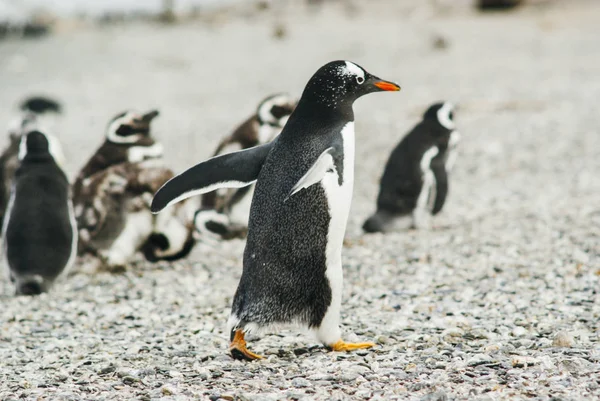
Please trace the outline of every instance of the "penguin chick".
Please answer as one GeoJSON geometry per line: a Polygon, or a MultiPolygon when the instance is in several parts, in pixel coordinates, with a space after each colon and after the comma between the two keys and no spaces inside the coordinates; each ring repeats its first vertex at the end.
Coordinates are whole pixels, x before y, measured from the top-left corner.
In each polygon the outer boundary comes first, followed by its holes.
{"type": "Polygon", "coordinates": [[[376,213],[364,222],[363,229],[367,232],[384,232],[400,228],[428,228],[431,218],[442,210],[448,191],[448,174],[454,162],[455,156],[455,148],[460,138],[454,124],[454,106],[448,102],[434,104],[427,109],[421,122],[406,135],[392,152],[387,162],[380,184],[376,213]]]}
{"type": "MultiPolygon", "coordinates": [[[[199,237],[208,235],[217,236],[223,239],[242,238],[246,236],[250,205],[255,185],[238,189],[220,189],[203,195],[201,209],[197,211],[194,222],[199,237]]],[[[238,150],[246,149],[272,141],[281,131],[298,102],[288,94],[281,93],[268,96],[259,103],[256,113],[250,117],[235,129],[233,133],[222,140],[219,144],[213,156],[229,153],[238,150]]]]}
{"type": "Polygon", "coordinates": [[[153,193],[169,179],[173,177],[173,173],[156,160],[149,160],[139,163],[123,163],[115,165],[94,174],[83,183],[78,196],[75,200],[75,212],[78,223],[81,246],[80,253],[91,253],[101,258],[107,267],[111,268],[127,266],[138,250],[142,250],[146,258],[151,261],[164,260],[174,260],[187,255],[193,246],[192,224],[193,210],[197,207],[189,202],[181,205],[163,216],[154,216],[150,213],[149,204],[153,193]]]}
{"type": "Polygon", "coordinates": [[[156,109],[143,114],[127,111],[119,114],[112,119],[108,125],[105,140],[81,170],[76,178],[74,185],[74,196],[77,196],[85,179],[102,170],[117,164],[127,162],[140,162],[148,159],[159,158],[163,156],[163,145],[155,141],[151,134],[151,121],[160,114],[156,109]]]}
{"type": "Polygon", "coordinates": [[[230,335],[230,352],[233,358],[250,360],[262,358],[246,348],[245,333],[267,331],[286,324],[310,329],[322,343],[337,352],[372,347],[373,343],[347,343],[342,340],[339,326],[342,292],[342,246],[352,195],[354,164],[354,123],[353,102],[361,96],[378,91],[399,91],[399,86],[391,82],[383,81],[367,72],[361,67],[349,61],[333,61],[320,68],[308,82],[299,102],[280,135],[271,142],[248,149],[212,158],[191,168],[170,180],[155,195],[150,209],[155,212],[188,197],[224,187],[240,188],[256,183],[250,214],[246,247],[244,252],[242,277],[234,297],[228,328],[230,335]]]}
{"type": "Polygon", "coordinates": [[[4,252],[11,281],[16,285],[16,295],[36,295],[49,290],[58,277],[65,274],[73,263],[77,249],[77,229],[70,197],[70,189],[67,177],[55,161],[49,150],[49,141],[42,132],[34,130],[23,136],[20,142],[18,156],[19,164],[16,170],[2,228],[4,252]]]}

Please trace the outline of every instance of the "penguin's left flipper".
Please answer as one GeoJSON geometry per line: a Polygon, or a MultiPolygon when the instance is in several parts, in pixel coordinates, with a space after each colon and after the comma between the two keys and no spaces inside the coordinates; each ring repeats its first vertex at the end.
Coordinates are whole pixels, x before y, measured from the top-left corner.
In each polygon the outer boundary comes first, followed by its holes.
{"type": "Polygon", "coordinates": [[[275,141],[267,144],[236,152],[214,157],[196,165],[169,180],[155,193],[151,206],[151,213],[157,213],[172,204],[192,196],[210,192],[220,188],[240,188],[251,184],[256,181],[265,160],[275,141]]]}
{"type": "Polygon", "coordinates": [[[448,190],[448,177],[447,172],[445,167],[442,163],[441,165],[432,165],[431,168],[435,178],[435,183],[432,189],[432,199],[429,201],[432,201],[431,214],[435,215],[441,211],[445,202],[447,196],[448,190]]]}
{"type": "Polygon", "coordinates": [[[321,181],[324,177],[326,173],[340,173],[339,164],[342,158],[342,155],[340,151],[337,147],[329,147],[321,154],[310,168],[294,186],[288,195],[284,200],[287,200],[301,190],[309,187],[321,181]]]}
{"type": "Polygon", "coordinates": [[[371,342],[359,343],[347,343],[340,339],[335,343],[334,344],[329,346],[333,351],[350,351],[360,349],[366,349],[375,346],[375,344],[371,342]]]}

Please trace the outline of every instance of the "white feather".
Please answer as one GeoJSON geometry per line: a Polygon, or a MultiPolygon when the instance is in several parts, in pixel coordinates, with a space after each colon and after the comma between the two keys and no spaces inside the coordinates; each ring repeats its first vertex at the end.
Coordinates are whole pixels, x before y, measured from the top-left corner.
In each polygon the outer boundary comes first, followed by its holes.
{"type": "Polygon", "coordinates": [[[450,117],[450,113],[454,108],[453,103],[445,102],[441,108],[437,112],[437,116],[439,123],[447,129],[452,130],[455,128],[455,124],[450,117]]]}
{"type": "Polygon", "coordinates": [[[345,61],[346,67],[346,69],[350,75],[353,75],[364,79],[365,77],[364,70],[353,63],[349,61],[345,61]]]}
{"type": "Polygon", "coordinates": [[[333,148],[328,148],[319,156],[315,162],[307,172],[294,186],[286,199],[292,196],[296,193],[305,188],[307,188],[321,181],[328,172],[335,173],[335,168],[333,158],[330,152],[333,148]]]}
{"type": "Polygon", "coordinates": [[[341,332],[339,326],[343,281],[342,261],[341,256],[345,232],[351,203],[354,177],[354,155],[355,151],[354,122],[348,122],[341,131],[343,142],[344,157],[343,162],[343,182],[340,187],[337,174],[326,174],[321,182],[327,198],[329,211],[331,218],[329,223],[328,238],[326,249],[326,260],[327,268],[325,273],[331,289],[332,300],[322,321],[320,327],[315,330],[316,337],[325,345],[331,345],[341,339],[341,332]]]}
{"type": "Polygon", "coordinates": [[[257,180],[253,180],[249,182],[233,181],[224,181],[207,186],[200,189],[192,190],[184,193],[175,198],[168,203],[162,210],[167,207],[179,202],[190,197],[203,194],[222,188],[241,188],[252,184],[257,180]]]}
{"type": "Polygon", "coordinates": [[[134,163],[140,162],[149,159],[162,157],[164,152],[163,147],[161,143],[156,143],[151,146],[134,146],[128,149],[128,161],[134,163]]]}

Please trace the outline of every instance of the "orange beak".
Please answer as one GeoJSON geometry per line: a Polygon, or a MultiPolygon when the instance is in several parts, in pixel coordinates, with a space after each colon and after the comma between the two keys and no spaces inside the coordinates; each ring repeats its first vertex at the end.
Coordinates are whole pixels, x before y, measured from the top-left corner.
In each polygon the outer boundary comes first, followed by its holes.
{"type": "Polygon", "coordinates": [[[374,83],[375,86],[384,91],[398,91],[402,88],[396,84],[391,82],[383,81],[379,81],[374,83]]]}

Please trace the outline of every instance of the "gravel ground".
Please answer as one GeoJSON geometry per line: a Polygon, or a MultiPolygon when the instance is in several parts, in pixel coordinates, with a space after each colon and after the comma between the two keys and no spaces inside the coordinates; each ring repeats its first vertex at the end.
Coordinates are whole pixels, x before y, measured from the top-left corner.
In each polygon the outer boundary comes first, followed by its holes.
{"type": "Polygon", "coordinates": [[[214,18],[208,23],[188,23],[172,26],[143,24],[67,29],[41,41],[0,41],[0,121],[7,121],[17,100],[30,93],[47,93],[62,99],[68,112],[56,127],[69,159],[68,171],[72,177],[101,140],[107,119],[124,108],[161,108],[155,134],[166,144],[166,157],[176,171],[209,156],[219,138],[248,115],[262,96],[279,90],[298,94],[314,70],[330,59],[346,58],[357,62],[375,74],[402,83],[402,93],[373,95],[357,102],[357,158],[355,190],[344,255],[345,283],[342,319],[347,340],[376,340],[375,349],[344,354],[327,352],[309,337],[295,332],[275,333],[250,342],[252,349],[268,358],[251,364],[231,360],[227,355],[226,319],[241,270],[242,241],[202,243],[186,261],[151,265],[139,262],[124,275],[92,274],[79,270],[52,293],[33,298],[14,298],[6,281],[0,287],[0,399],[82,400],[301,399],[499,400],[504,399],[571,400],[600,399],[600,195],[599,30],[600,4],[592,1],[530,8],[507,14],[477,15],[466,9],[413,9],[403,3],[359,2],[352,8],[330,4],[319,13],[289,6],[254,15],[214,18]],[[389,152],[428,104],[439,99],[456,100],[462,107],[456,118],[463,137],[446,207],[430,231],[411,231],[385,235],[362,235],[359,227],[374,207],[378,179],[389,152]],[[286,33],[282,40],[272,37],[276,26],[286,33]]]}

